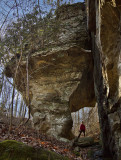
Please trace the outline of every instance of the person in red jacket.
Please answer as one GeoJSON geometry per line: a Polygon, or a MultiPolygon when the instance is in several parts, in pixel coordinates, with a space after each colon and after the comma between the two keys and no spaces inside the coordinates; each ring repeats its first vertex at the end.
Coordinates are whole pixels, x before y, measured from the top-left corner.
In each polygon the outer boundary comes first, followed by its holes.
{"type": "Polygon", "coordinates": [[[80,126],[80,132],[78,137],[78,139],[83,131],[84,134],[84,138],[85,136],[85,131],[86,129],[84,124],[82,120],[82,122],[80,126]]]}

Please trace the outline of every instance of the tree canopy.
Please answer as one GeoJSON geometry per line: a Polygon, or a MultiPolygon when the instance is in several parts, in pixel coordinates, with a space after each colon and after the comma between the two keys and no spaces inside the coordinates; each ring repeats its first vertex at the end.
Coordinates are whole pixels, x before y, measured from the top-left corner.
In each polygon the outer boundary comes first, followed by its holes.
{"type": "Polygon", "coordinates": [[[39,49],[44,47],[45,40],[47,44],[48,38],[50,36],[55,38],[55,34],[51,35],[53,30],[53,34],[57,28],[57,27],[54,26],[57,25],[53,17],[55,16],[53,13],[56,8],[63,4],[69,3],[73,3],[75,1],[71,0],[66,1],[64,0],[42,0],[44,1],[36,0],[24,0],[26,1],[20,0],[14,0],[10,1],[6,0],[4,0],[0,2],[1,3],[0,12],[1,12],[0,27],[1,36],[0,37],[0,58],[4,58],[2,60],[4,61],[9,59],[12,55],[19,53],[20,55],[21,49],[25,53],[28,48],[27,48],[29,45],[29,52],[32,52],[39,49]]]}

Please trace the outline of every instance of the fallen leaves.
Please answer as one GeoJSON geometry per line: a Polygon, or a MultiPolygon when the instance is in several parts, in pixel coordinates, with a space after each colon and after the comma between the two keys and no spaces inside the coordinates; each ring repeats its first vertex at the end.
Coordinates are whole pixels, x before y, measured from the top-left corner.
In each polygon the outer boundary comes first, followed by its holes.
{"type": "Polygon", "coordinates": [[[74,155],[71,150],[69,145],[67,143],[58,141],[55,138],[47,136],[46,135],[41,133],[41,132],[36,131],[36,130],[29,127],[22,126],[18,129],[17,127],[17,130],[15,125],[14,127],[13,125],[12,130],[10,134],[8,129],[9,127],[10,126],[6,124],[2,124],[1,126],[0,124],[0,140],[2,141],[8,139],[12,140],[16,140],[24,143],[28,145],[32,146],[36,148],[41,147],[47,149],[51,151],[53,151],[64,156],[68,156],[69,158],[74,160],[74,155]]]}
{"type": "Polygon", "coordinates": [[[6,140],[7,139],[12,140],[16,140],[24,143],[30,146],[32,146],[36,148],[44,148],[48,150],[53,151],[64,156],[66,156],[70,158],[70,160],[89,160],[89,158],[87,158],[87,155],[88,149],[80,149],[78,153],[78,157],[74,152],[72,147],[67,143],[59,141],[52,137],[50,137],[46,135],[41,133],[42,132],[36,131],[36,130],[29,127],[21,126],[18,130],[18,127],[16,130],[16,126],[13,126],[12,129],[11,133],[9,133],[9,126],[8,124],[0,123],[0,141],[6,140]]]}

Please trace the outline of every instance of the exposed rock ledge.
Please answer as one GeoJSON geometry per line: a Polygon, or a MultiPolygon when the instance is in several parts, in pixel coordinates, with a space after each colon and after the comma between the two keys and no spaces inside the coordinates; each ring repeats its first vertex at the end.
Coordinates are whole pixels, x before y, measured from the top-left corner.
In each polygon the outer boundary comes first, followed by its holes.
{"type": "Polygon", "coordinates": [[[97,99],[99,116],[100,123],[101,129],[101,134],[103,145],[103,149],[105,156],[111,155],[115,160],[121,160],[121,1],[119,0],[88,0],[89,20],[89,29],[91,33],[93,41],[94,65],[94,76],[95,90],[95,94],[97,99]]]}
{"type": "MultiPolygon", "coordinates": [[[[58,18],[61,24],[65,24],[69,27],[65,28],[61,28],[61,32],[58,34],[58,38],[59,42],[56,46],[50,49],[48,45],[48,50],[44,51],[37,52],[30,56],[29,61],[29,91],[31,103],[31,112],[33,119],[34,126],[38,129],[56,137],[60,136],[62,137],[71,138],[71,134],[72,123],[71,112],[76,111],[85,106],[94,106],[95,102],[93,79],[93,64],[92,53],[87,51],[81,48],[88,48],[88,36],[86,31],[85,12],[83,3],[79,3],[72,5],[68,5],[59,9],[59,14],[58,18]]],[[[26,97],[26,60],[23,58],[17,73],[16,84],[17,89],[21,92],[24,98],[26,97]]],[[[16,64],[12,61],[6,68],[6,75],[10,77],[14,77],[13,75],[15,72],[16,64]]]]}

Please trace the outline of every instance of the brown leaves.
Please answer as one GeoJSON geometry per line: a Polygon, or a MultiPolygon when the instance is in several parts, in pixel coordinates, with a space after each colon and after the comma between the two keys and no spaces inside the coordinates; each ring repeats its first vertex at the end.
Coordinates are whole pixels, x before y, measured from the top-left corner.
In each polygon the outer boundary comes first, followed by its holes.
{"type": "Polygon", "coordinates": [[[32,146],[36,148],[40,148],[41,147],[51,151],[53,151],[64,156],[66,156],[70,158],[70,160],[90,160],[87,158],[87,154],[88,150],[86,149],[80,149],[78,153],[78,155],[74,153],[72,148],[70,147],[68,143],[62,142],[59,141],[52,137],[50,137],[46,135],[41,133],[42,132],[37,131],[34,129],[23,126],[22,126],[18,129],[16,129],[16,126],[13,126],[11,133],[9,133],[9,126],[6,124],[0,124],[0,141],[7,140],[5,139],[16,140],[22,142],[30,146],[32,146]]]}
{"type": "Polygon", "coordinates": [[[3,125],[0,125],[0,137],[1,141],[4,140],[8,139],[15,140],[22,142],[28,145],[32,146],[36,148],[41,147],[55,152],[63,155],[64,156],[69,156],[71,160],[72,159],[74,159],[70,157],[74,157],[73,156],[66,143],[57,141],[55,138],[46,136],[46,135],[41,133],[41,132],[33,130],[35,129],[24,127],[26,126],[21,126],[21,127],[16,129],[16,128],[14,125],[10,134],[8,129],[9,127],[9,126],[5,124],[1,124],[3,125]]]}

